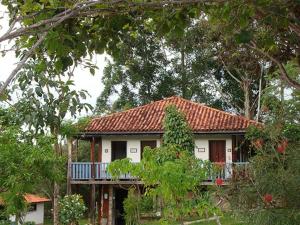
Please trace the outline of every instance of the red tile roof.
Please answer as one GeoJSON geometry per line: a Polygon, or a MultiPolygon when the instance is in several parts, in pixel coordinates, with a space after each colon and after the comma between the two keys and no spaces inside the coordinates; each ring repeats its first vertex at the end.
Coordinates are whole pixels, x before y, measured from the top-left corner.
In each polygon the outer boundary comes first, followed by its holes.
{"type": "MultiPolygon", "coordinates": [[[[43,197],[41,197],[37,195],[30,194],[26,194],[25,193],[24,198],[27,203],[39,203],[52,201],[50,199],[43,197]]],[[[5,204],[2,198],[0,198],[0,205],[4,205],[5,204]]]]}
{"type": "Polygon", "coordinates": [[[47,202],[51,201],[50,199],[43,197],[41,197],[37,195],[29,194],[25,194],[24,197],[27,203],[36,203],[47,202]]]}
{"type": "Polygon", "coordinates": [[[251,124],[256,125],[260,124],[252,120],[249,120],[244,117],[232,114],[181,98],[174,96],[142,106],[121,112],[114,113],[103,117],[95,117],[86,128],[86,133],[154,133],[163,133],[163,127],[162,125],[164,116],[164,110],[166,106],[172,104],[185,114],[187,120],[194,133],[233,132],[243,132],[251,124]]]}

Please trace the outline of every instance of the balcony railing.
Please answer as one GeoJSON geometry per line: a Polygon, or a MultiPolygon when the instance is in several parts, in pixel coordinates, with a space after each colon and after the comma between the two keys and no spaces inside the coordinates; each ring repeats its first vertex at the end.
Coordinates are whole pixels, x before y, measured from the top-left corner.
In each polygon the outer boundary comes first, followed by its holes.
{"type": "MultiPolygon", "coordinates": [[[[73,180],[91,180],[89,179],[104,180],[110,179],[112,178],[108,172],[107,169],[109,163],[101,163],[95,162],[94,164],[91,162],[73,162],[71,165],[71,175],[73,180]]],[[[129,175],[129,174],[125,174],[118,178],[121,179],[135,179],[129,175]]]]}
{"type": "MultiPolygon", "coordinates": [[[[94,164],[91,162],[73,162],[71,165],[71,176],[72,180],[89,180],[93,179],[98,180],[108,180],[112,179],[111,175],[108,173],[107,168],[110,163],[103,163],[95,162],[94,164]]],[[[234,176],[242,173],[247,174],[249,162],[236,162],[232,163],[215,163],[209,171],[207,171],[207,181],[213,181],[217,178],[220,178],[226,180],[230,179],[234,176]]],[[[124,174],[118,178],[124,180],[128,180],[137,179],[128,174],[124,174]]]]}

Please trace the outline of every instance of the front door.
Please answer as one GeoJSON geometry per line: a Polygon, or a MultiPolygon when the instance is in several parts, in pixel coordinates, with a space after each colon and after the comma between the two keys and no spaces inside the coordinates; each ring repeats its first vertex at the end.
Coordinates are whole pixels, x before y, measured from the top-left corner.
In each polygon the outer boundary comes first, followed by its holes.
{"type": "Polygon", "coordinates": [[[113,141],[111,142],[112,146],[112,156],[111,161],[113,161],[119,159],[123,159],[127,157],[127,142],[125,141],[113,141]]]}
{"type": "Polygon", "coordinates": [[[210,141],[209,142],[209,158],[211,162],[216,162],[225,163],[226,161],[226,148],[225,150],[226,142],[223,140],[212,140],[210,141]]]}

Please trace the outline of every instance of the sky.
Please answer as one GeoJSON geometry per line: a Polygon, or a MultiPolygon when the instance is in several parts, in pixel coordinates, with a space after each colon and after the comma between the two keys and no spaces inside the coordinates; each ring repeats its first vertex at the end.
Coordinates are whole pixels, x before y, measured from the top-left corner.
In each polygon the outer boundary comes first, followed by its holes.
{"type": "MultiPolygon", "coordinates": [[[[91,75],[88,68],[84,68],[81,66],[77,67],[74,72],[74,77],[75,89],[78,90],[84,89],[89,92],[90,96],[87,96],[86,102],[94,106],[95,106],[97,98],[100,94],[103,89],[103,85],[101,79],[103,74],[103,70],[106,64],[105,58],[108,57],[105,53],[101,55],[95,55],[92,60],[98,68],[94,76],[91,75]]],[[[5,81],[9,75],[16,66],[19,61],[15,56],[14,52],[9,51],[5,56],[0,55],[0,81],[5,81]]],[[[8,20],[7,13],[5,13],[5,8],[0,4],[0,36],[7,31],[8,27],[8,20]]],[[[0,50],[7,49],[13,44],[11,43],[5,42],[0,44],[0,50]]]]}

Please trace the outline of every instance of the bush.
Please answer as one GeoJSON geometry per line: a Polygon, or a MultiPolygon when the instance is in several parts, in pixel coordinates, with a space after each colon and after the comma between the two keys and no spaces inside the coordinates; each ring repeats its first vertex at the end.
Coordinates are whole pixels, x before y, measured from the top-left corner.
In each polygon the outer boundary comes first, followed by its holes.
{"type": "Polygon", "coordinates": [[[136,194],[135,195],[134,189],[130,189],[128,193],[128,197],[124,200],[123,205],[124,205],[125,217],[126,225],[137,225],[139,220],[139,208],[140,200],[136,194]]]}
{"type": "Polygon", "coordinates": [[[66,225],[74,224],[78,224],[79,219],[82,218],[84,213],[87,209],[85,206],[81,195],[73,194],[75,195],[67,195],[62,199],[60,200],[59,205],[60,213],[59,211],[60,220],[61,224],[66,225]]]}
{"type": "Polygon", "coordinates": [[[23,225],[36,225],[36,223],[32,221],[27,221],[29,222],[24,222],[23,225]]]}

